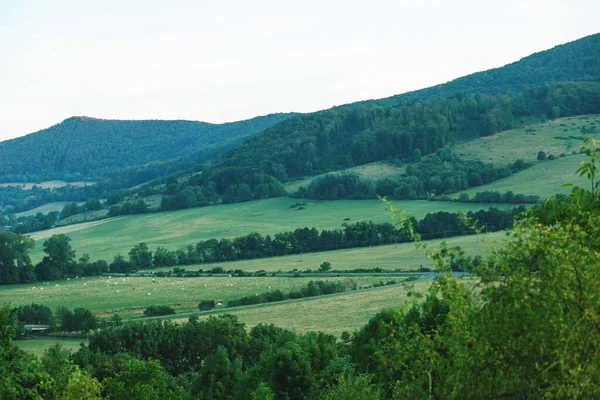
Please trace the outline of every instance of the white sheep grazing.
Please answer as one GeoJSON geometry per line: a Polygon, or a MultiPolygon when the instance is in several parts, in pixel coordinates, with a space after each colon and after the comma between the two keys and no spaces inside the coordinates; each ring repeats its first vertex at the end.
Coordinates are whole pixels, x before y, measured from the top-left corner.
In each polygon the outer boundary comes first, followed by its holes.
{"type": "Polygon", "coordinates": [[[216,306],[222,306],[222,304],[221,303],[217,303],[216,306]]]}

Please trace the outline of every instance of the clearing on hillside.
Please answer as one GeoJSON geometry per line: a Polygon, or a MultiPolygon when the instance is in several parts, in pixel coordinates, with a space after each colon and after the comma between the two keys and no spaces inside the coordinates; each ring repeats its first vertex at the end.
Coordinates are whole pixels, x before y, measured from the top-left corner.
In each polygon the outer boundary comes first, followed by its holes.
{"type": "Polygon", "coordinates": [[[562,154],[571,156],[574,151],[578,152],[583,145],[583,139],[589,136],[600,140],[600,115],[590,115],[576,116],[552,120],[542,123],[531,124],[521,128],[500,132],[493,135],[455,144],[452,148],[453,152],[459,157],[468,160],[478,160],[500,166],[504,166],[512,163],[518,159],[528,162],[537,162],[538,152],[542,151],[548,156],[560,157],[562,154]]]}

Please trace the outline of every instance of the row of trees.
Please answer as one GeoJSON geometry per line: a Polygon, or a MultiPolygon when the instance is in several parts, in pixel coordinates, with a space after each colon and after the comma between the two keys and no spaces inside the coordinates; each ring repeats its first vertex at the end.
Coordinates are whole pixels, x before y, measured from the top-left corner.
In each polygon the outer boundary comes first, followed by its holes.
{"type": "MultiPolygon", "coordinates": [[[[91,261],[89,255],[85,254],[78,259],[70,244],[71,238],[64,234],[53,235],[42,244],[46,255],[38,265],[32,265],[28,252],[34,247],[34,240],[25,236],[8,232],[0,232],[0,284],[26,283],[37,280],[48,281],[68,277],[98,275],[108,271],[115,273],[128,273],[159,266],[187,265],[244,259],[261,258],[293,254],[405,242],[409,239],[406,234],[389,223],[377,224],[370,222],[359,222],[354,224],[345,224],[343,229],[325,230],[320,231],[315,228],[301,228],[291,231],[264,236],[256,232],[236,238],[211,239],[188,245],[175,251],[160,247],[152,252],[146,243],[139,243],[128,252],[128,259],[118,253],[110,264],[103,260],[91,261]]],[[[494,231],[511,228],[513,217],[525,210],[522,206],[508,211],[502,211],[495,208],[468,213],[464,216],[454,213],[440,212],[427,214],[421,221],[413,220],[417,232],[429,239],[475,233],[473,224],[494,231]]]]}

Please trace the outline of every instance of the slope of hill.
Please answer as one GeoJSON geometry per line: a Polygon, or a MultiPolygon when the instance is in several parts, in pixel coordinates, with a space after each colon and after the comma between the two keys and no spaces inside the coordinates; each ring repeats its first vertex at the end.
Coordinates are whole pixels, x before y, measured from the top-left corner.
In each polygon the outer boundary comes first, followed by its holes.
{"type": "Polygon", "coordinates": [[[140,121],[106,120],[83,117],[73,117],[49,128],[16,139],[0,142],[0,181],[36,181],[52,179],[81,180],[78,178],[101,178],[108,172],[128,167],[138,166],[153,162],[170,160],[192,155],[199,160],[208,157],[215,157],[223,151],[231,148],[242,140],[258,133],[292,115],[280,113],[259,117],[248,120],[222,124],[212,124],[204,122],[176,120],[172,121],[150,120],[140,121]]]}
{"type": "Polygon", "coordinates": [[[520,60],[505,66],[471,74],[446,83],[378,100],[373,100],[362,102],[383,105],[390,105],[406,103],[421,99],[432,99],[442,97],[452,97],[457,93],[472,93],[505,94],[511,91],[520,91],[524,85],[539,85],[550,82],[569,81],[596,81],[600,79],[600,33],[598,33],[530,55],[520,60]]]}

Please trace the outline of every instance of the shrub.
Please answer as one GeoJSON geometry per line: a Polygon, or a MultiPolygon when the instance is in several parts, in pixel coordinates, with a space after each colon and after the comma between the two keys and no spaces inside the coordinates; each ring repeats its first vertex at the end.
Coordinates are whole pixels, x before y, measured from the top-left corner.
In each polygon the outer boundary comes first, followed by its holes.
{"type": "Polygon", "coordinates": [[[215,300],[201,300],[198,306],[198,307],[200,311],[204,311],[211,310],[215,308],[216,304],[215,300]]]}
{"type": "Polygon", "coordinates": [[[144,311],[144,315],[148,317],[156,316],[169,315],[174,314],[175,312],[171,307],[165,306],[150,306],[144,311]]]}

